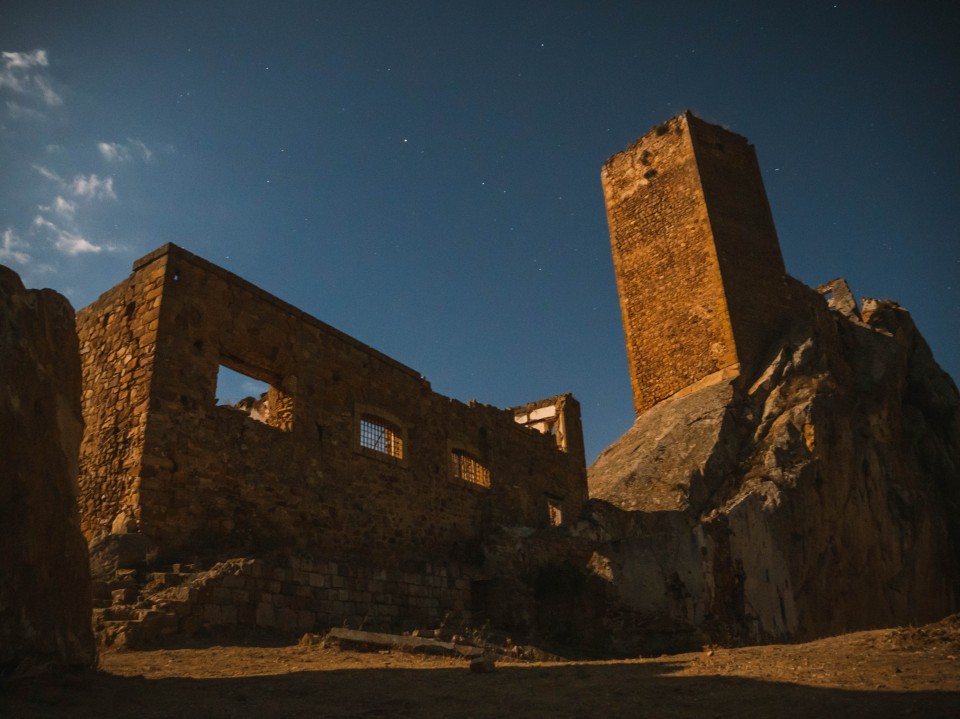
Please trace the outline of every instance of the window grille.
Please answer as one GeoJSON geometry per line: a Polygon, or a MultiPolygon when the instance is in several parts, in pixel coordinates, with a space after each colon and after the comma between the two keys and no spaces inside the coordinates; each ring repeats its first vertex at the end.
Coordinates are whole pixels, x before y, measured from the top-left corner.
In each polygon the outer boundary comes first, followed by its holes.
{"type": "Polygon", "coordinates": [[[366,416],[360,419],[360,446],[379,452],[396,459],[403,459],[403,440],[398,430],[390,426],[378,418],[366,416]]]}
{"type": "Polygon", "coordinates": [[[489,469],[482,464],[475,458],[465,452],[454,450],[451,454],[451,464],[452,474],[454,478],[470,482],[485,487],[490,487],[490,474],[489,469]]]}

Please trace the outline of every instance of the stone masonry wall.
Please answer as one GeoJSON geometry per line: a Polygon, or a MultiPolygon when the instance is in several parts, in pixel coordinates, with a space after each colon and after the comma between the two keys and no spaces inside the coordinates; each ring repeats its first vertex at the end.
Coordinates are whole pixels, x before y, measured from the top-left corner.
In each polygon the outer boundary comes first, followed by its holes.
{"type": "Polygon", "coordinates": [[[611,157],[603,167],[602,179],[637,414],[705,378],[731,377],[751,369],[740,364],[754,361],[776,334],[778,319],[785,312],[783,296],[789,289],[772,220],[752,146],[742,137],[685,113],[655,128],[623,152],[611,157]]]}
{"type": "Polygon", "coordinates": [[[809,312],[807,305],[808,288],[787,275],[754,147],[742,136],[688,114],[687,118],[714,242],[742,374],[750,378],[758,367],[765,364],[771,343],[781,336],[792,315],[799,311],[809,312]]]}
{"type": "Polygon", "coordinates": [[[139,478],[159,315],[160,294],[163,278],[162,267],[133,274],[129,279],[105,293],[91,307],[76,313],[83,375],[82,407],[86,428],[80,454],[80,492],[82,527],[87,537],[109,530],[114,522],[125,517],[135,521],[139,519],[139,478]]]}
{"type": "Polygon", "coordinates": [[[147,586],[153,588],[148,609],[129,611],[118,605],[103,613],[98,631],[108,644],[121,642],[129,646],[145,645],[168,634],[189,635],[199,630],[228,627],[256,627],[288,633],[312,632],[335,626],[396,630],[412,627],[438,627],[444,622],[469,622],[469,580],[456,563],[430,562],[406,562],[384,569],[351,562],[337,562],[302,556],[284,558],[227,560],[200,574],[155,573],[147,586]]]}
{"type": "Polygon", "coordinates": [[[625,151],[610,158],[603,168],[602,175],[618,290],[623,317],[635,408],[638,413],[704,377],[739,364],[716,252],[686,117],[680,116],[653,130],[625,151]]]}
{"type": "Polygon", "coordinates": [[[128,395],[147,409],[141,448],[129,444],[129,479],[116,480],[115,446],[108,432],[88,435],[84,456],[96,457],[105,438],[104,467],[92,460],[84,488],[93,504],[102,493],[109,509],[89,518],[86,526],[105,525],[113,508],[122,512],[131,487],[137,487],[137,529],[157,544],[162,558],[223,557],[280,549],[334,558],[354,557],[383,567],[398,559],[432,559],[470,555],[485,527],[499,524],[542,526],[549,524],[548,498],[563,500],[565,516],[575,521],[587,493],[581,442],[569,452],[558,451],[554,437],[517,425],[510,411],[474,404],[467,405],[436,394],[419,374],[200,258],[170,244],[137,262],[133,277],[81,312],[84,328],[98,327],[97,319],[117,305],[117,298],[160,279],[158,334],[153,335],[155,303],[137,303],[129,327],[140,328],[121,341],[150,372],[138,375],[139,387],[128,395]],[[281,426],[269,426],[234,408],[215,406],[218,366],[225,365],[268,383],[287,409],[281,426]],[[390,427],[403,442],[402,459],[360,445],[360,419],[372,417],[390,427]],[[490,470],[488,488],[451,475],[452,452],[464,452],[490,470]]]}

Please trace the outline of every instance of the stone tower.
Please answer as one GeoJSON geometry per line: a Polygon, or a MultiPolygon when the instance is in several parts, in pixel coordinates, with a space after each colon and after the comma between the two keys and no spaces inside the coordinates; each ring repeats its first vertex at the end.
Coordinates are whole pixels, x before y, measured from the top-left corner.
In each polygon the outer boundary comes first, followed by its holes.
{"type": "Polygon", "coordinates": [[[743,137],[685,112],[657,127],[606,162],[601,172],[636,410],[637,414],[685,389],[740,375],[748,377],[778,330],[785,311],[789,289],[779,245],[753,146],[743,137]]]}

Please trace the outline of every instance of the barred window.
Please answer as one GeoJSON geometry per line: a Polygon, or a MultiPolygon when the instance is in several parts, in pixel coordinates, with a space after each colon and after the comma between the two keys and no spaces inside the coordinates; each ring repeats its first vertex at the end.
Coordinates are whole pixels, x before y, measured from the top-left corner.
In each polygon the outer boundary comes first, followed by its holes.
{"type": "Polygon", "coordinates": [[[482,464],[474,457],[460,450],[453,450],[451,453],[451,469],[453,478],[470,482],[485,487],[490,487],[490,473],[488,468],[482,464]]]}
{"type": "Polygon", "coordinates": [[[360,443],[361,447],[373,450],[399,460],[403,458],[404,447],[402,438],[399,429],[379,418],[366,415],[360,419],[360,443]]]}

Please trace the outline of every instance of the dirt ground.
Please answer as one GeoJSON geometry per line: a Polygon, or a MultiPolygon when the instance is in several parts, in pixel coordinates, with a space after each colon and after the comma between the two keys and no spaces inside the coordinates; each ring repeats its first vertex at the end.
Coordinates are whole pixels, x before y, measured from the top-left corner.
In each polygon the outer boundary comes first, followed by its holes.
{"type": "Polygon", "coordinates": [[[226,717],[325,717],[374,719],[400,717],[530,717],[582,719],[597,717],[664,717],[668,718],[745,717],[960,717],[960,614],[925,627],[861,632],[804,644],[720,649],[648,659],[589,662],[500,663],[492,674],[471,674],[465,660],[384,651],[358,652],[312,646],[231,646],[108,653],[101,656],[101,671],[87,675],[22,679],[0,686],[0,717],[94,717],[101,719],[172,717],[179,719],[226,717]]]}

